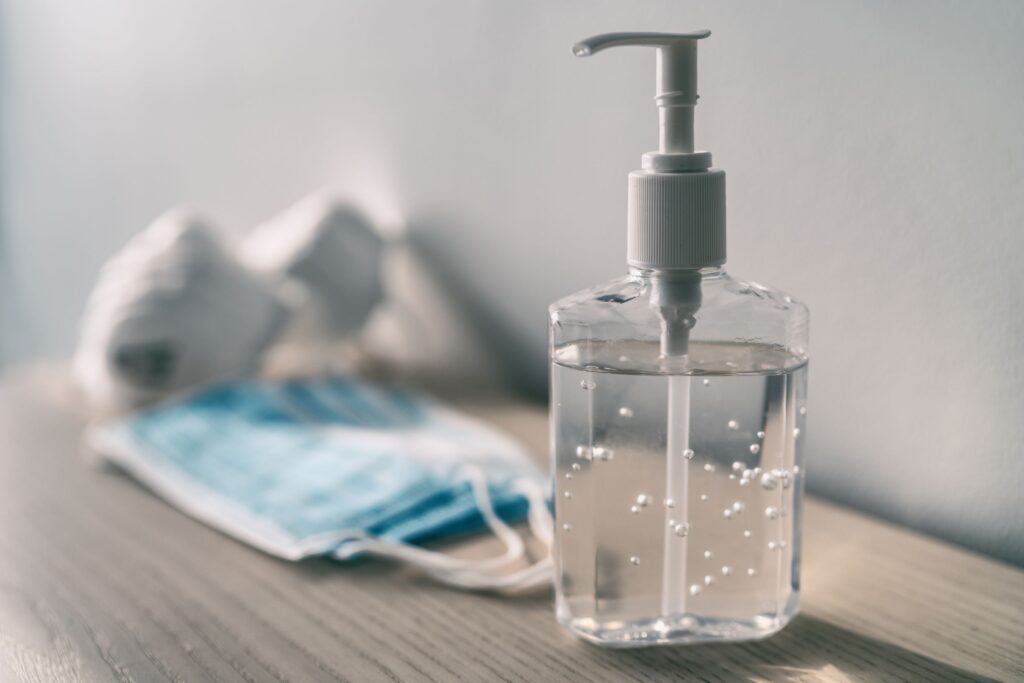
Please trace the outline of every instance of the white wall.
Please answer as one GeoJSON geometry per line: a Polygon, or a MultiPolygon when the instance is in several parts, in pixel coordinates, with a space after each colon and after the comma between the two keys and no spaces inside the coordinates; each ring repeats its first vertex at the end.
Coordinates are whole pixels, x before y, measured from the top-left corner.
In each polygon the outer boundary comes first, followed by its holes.
{"type": "Polygon", "coordinates": [[[1018,563],[1024,563],[1022,312],[1024,196],[1024,4],[1017,2],[684,3],[680,2],[338,2],[64,0],[5,1],[3,7],[0,73],[0,342],[8,360],[68,353],[83,300],[103,258],[167,206],[187,200],[234,230],[243,230],[315,187],[334,184],[401,213],[495,340],[496,357],[536,393],[545,385],[545,306],[560,296],[623,271],[626,174],[655,143],[652,54],[639,48],[576,61],[568,50],[574,39],[609,30],[675,30],[710,27],[715,33],[702,47],[698,140],[728,173],[731,271],[783,287],[808,301],[812,310],[810,481],[815,491],[1018,563]]]}

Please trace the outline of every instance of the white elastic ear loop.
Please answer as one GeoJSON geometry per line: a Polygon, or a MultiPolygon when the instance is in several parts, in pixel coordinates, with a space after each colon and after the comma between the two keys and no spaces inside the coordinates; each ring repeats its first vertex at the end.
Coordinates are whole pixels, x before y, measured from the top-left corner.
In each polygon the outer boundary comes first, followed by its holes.
{"type": "Polygon", "coordinates": [[[553,530],[554,522],[548,507],[547,498],[543,490],[533,481],[522,480],[516,484],[515,489],[527,498],[529,503],[528,516],[528,521],[532,534],[540,540],[549,552],[553,545],[553,530]]]}
{"type": "MultiPolygon", "coordinates": [[[[478,467],[467,467],[465,472],[474,492],[480,512],[488,526],[505,546],[506,550],[501,556],[480,560],[455,558],[439,552],[426,550],[407,544],[368,536],[360,540],[360,547],[368,553],[405,562],[421,569],[440,582],[456,587],[471,590],[502,590],[517,591],[547,584],[551,579],[551,560],[549,556],[525,569],[507,575],[497,575],[483,571],[501,569],[520,559],[525,553],[525,547],[520,536],[497,515],[494,509],[483,472],[478,467]]],[[[532,531],[545,545],[550,553],[552,534],[551,519],[546,500],[536,485],[517,487],[529,501],[529,523],[532,531]]]]}
{"type": "MultiPolygon", "coordinates": [[[[435,577],[450,583],[452,578],[457,579],[459,587],[482,590],[520,591],[549,584],[551,580],[552,561],[550,555],[553,538],[553,523],[543,491],[533,481],[522,480],[515,482],[514,489],[526,498],[529,504],[528,521],[532,533],[543,543],[548,554],[545,558],[520,571],[504,575],[483,574],[470,570],[459,571],[453,576],[435,577]]],[[[510,533],[515,534],[494,512],[484,477],[478,468],[472,474],[478,503],[492,530],[498,535],[498,527],[502,527],[510,533]]]]}

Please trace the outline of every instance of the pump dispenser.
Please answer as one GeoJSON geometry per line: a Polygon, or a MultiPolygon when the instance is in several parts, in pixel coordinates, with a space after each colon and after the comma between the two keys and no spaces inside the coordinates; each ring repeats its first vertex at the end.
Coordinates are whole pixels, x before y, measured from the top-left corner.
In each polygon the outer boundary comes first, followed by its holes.
{"type": "Polygon", "coordinates": [[[711,31],[683,33],[610,33],[589,38],[572,46],[575,56],[589,56],[611,47],[648,46],[657,49],[655,102],[659,113],[659,148],[642,156],[642,169],[629,174],[627,212],[627,276],[557,301],[550,309],[553,463],[557,484],[556,590],[559,621],[579,636],[601,645],[620,646],[759,638],[782,628],[797,610],[802,453],[800,437],[806,416],[807,308],[790,296],[759,284],[734,280],[722,268],[726,258],[725,173],[711,167],[711,153],[694,148],[694,111],[697,104],[697,46],[711,31]]]}
{"type": "Polygon", "coordinates": [[[637,33],[615,33],[596,36],[576,44],[572,50],[576,56],[589,56],[611,47],[630,46],[655,46],[657,56],[656,102],[659,115],[659,149],[643,155],[642,170],[631,173],[629,178],[627,263],[633,267],[663,270],[697,269],[725,263],[725,174],[720,170],[711,169],[711,153],[694,149],[694,112],[697,102],[697,41],[710,36],[710,30],[683,34],[637,33]]]}

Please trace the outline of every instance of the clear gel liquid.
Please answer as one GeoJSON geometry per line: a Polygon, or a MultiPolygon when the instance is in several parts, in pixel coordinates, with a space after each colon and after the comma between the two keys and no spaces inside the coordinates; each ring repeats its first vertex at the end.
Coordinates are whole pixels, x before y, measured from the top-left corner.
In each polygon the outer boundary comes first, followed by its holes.
{"type": "Polygon", "coordinates": [[[751,344],[693,344],[685,377],[655,371],[659,349],[654,342],[590,343],[554,349],[552,369],[553,443],[556,495],[557,610],[560,622],[587,640],[612,646],[759,638],[779,630],[797,610],[799,585],[800,504],[803,478],[800,435],[805,421],[806,361],[776,348],[751,344]],[[666,480],[671,382],[677,407],[681,391],[689,394],[689,423],[683,457],[685,471],[666,480]]]}

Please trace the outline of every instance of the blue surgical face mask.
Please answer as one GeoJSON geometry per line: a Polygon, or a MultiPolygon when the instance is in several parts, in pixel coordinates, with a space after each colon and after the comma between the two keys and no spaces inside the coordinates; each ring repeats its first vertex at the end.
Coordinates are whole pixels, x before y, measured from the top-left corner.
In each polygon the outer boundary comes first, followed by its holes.
{"type": "Polygon", "coordinates": [[[247,382],[230,384],[90,430],[90,446],[187,513],[268,553],[294,561],[312,555],[330,555],[343,560],[366,554],[390,557],[415,564],[445,583],[472,589],[523,589],[550,581],[550,559],[545,559],[524,571],[506,572],[525,553],[521,537],[506,524],[527,517],[533,532],[550,548],[552,528],[547,503],[548,481],[520,447],[492,429],[416,394],[346,379],[286,382],[247,382]],[[474,531],[487,525],[506,545],[505,554],[486,560],[460,560],[413,545],[474,531]]]}

